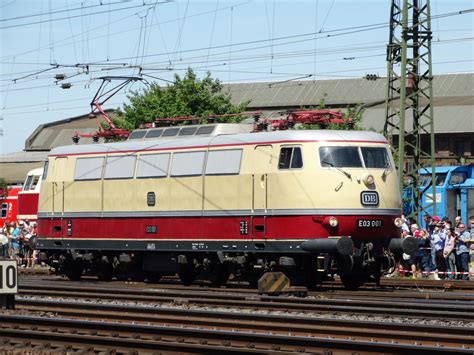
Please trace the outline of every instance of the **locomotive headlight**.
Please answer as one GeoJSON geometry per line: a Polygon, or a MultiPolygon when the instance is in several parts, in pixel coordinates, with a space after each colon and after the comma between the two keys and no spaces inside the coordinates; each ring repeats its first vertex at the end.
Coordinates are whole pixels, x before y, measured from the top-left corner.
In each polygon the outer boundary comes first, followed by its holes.
{"type": "Polygon", "coordinates": [[[363,181],[365,185],[369,186],[373,184],[374,184],[374,176],[370,174],[365,174],[363,177],[363,181]]]}
{"type": "Polygon", "coordinates": [[[394,223],[396,227],[400,228],[403,224],[404,222],[402,218],[398,217],[396,219],[395,217],[394,223]]]}
{"type": "Polygon", "coordinates": [[[337,227],[338,225],[338,221],[336,217],[330,217],[328,221],[329,225],[332,227],[337,227]]]}

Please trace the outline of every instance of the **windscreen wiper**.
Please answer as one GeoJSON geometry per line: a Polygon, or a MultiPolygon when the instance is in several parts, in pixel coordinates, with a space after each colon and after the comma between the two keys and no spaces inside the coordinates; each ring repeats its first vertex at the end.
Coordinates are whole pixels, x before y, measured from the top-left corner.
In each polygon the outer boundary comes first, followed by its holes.
{"type": "Polygon", "coordinates": [[[340,171],[347,177],[350,179],[352,179],[351,174],[339,167],[327,161],[321,161],[321,163],[329,165],[329,166],[334,168],[340,171]]]}
{"type": "Polygon", "coordinates": [[[384,172],[383,170],[382,178],[384,178],[388,175],[389,169],[391,166],[391,165],[389,161],[387,161],[384,167],[384,172]]]}

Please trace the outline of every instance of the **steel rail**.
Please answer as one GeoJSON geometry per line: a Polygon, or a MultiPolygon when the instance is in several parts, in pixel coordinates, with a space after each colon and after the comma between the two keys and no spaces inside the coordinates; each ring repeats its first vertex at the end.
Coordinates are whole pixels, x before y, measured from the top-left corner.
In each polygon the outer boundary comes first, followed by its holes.
{"type": "Polygon", "coordinates": [[[224,346],[228,350],[253,351],[279,351],[312,352],[320,350],[333,349],[370,352],[407,352],[416,348],[417,354],[456,353],[472,353],[472,349],[464,347],[460,344],[453,346],[440,343],[434,344],[423,344],[416,342],[405,344],[393,341],[382,341],[375,337],[365,340],[361,340],[353,337],[339,338],[332,336],[322,337],[309,335],[305,336],[291,334],[257,333],[250,331],[231,331],[149,325],[133,324],[123,324],[106,321],[99,322],[78,320],[11,315],[0,315],[0,337],[18,338],[51,341],[58,341],[115,347],[127,347],[133,349],[157,350],[164,346],[170,347],[170,341],[174,342],[173,349],[183,351],[182,346],[188,351],[209,353],[213,346],[218,346],[220,352],[224,346]],[[39,328],[50,328],[48,333],[39,328]],[[197,347],[201,346],[201,352],[197,347]],[[168,342],[163,345],[167,338],[168,342]]]}

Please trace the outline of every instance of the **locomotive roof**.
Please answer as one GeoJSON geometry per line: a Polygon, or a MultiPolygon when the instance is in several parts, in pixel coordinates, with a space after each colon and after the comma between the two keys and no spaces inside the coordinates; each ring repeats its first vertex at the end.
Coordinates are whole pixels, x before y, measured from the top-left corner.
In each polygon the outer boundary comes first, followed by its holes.
{"type": "Polygon", "coordinates": [[[179,139],[161,139],[138,140],[110,143],[99,143],[84,145],[73,145],[58,147],[51,150],[49,156],[83,154],[125,152],[142,151],[160,149],[175,149],[192,148],[212,146],[230,146],[252,144],[268,144],[284,142],[326,141],[331,142],[337,142],[388,143],[386,139],[380,133],[365,131],[320,130],[288,130],[284,131],[248,133],[219,135],[211,137],[190,137],[179,139]]]}

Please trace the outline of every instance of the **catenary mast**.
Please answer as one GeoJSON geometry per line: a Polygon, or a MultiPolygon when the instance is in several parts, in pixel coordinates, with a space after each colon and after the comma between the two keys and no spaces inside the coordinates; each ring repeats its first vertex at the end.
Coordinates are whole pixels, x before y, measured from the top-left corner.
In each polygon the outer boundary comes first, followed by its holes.
{"type": "Polygon", "coordinates": [[[403,202],[412,204],[410,218],[418,219],[419,214],[425,214],[428,210],[436,211],[436,199],[426,195],[428,205],[422,206],[421,202],[424,191],[430,186],[435,186],[435,158],[432,74],[431,45],[432,34],[430,20],[430,0],[392,0],[391,6],[389,43],[387,49],[387,76],[386,115],[384,129],[384,134],[392,145],[397,161],[398,175],[401,189],[409,192],[410,200],[403,202]],[[422,170],[431,167],[431,184],[424,185],[425,189],[420,191],[420,171],[424,174],[422,170]]]}

